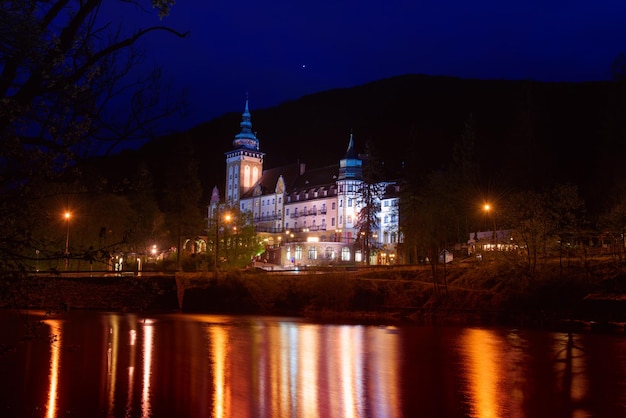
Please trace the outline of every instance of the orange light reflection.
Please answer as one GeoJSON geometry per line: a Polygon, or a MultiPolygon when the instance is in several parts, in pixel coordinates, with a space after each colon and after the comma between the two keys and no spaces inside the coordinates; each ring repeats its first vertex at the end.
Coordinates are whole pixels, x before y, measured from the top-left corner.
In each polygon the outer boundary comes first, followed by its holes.
{"type": "Polygon", "coordinates": [[[152,363],[154,328],[152,320],[146,319],[144,325],[143,357],[143,378],[142,399],[141,403],[142,407],[142,417],[148,417],[151,415],[150,392],[150,388],[151,382],[150,382],[152,363]]]}
{"type": "Polygon", "coordinates": [[[471,398],[470,403],[472,417],[489,418],[506,416],[499,406],[498,401],[499,379],[503,378],[497,355],[498,350],[493,347],[499,343],[492,331],[477,329],[469,329],[462,335],[462,341],[466,357],[465,362],[468,366],[467,375],[468,385],[471,398]]]}
{"type": "Polygon", "coordinates": [[[230,412],[231,408],[230,395],[227,364],[228,358],[228,335],[226,330],[220,326],[213,326],[208,328],[209,332],[210,354],[213,363],[214,377],[213,385],[214,387],[214,396],[212,417],[219,418],[231,416],[230,412]]]}
{"type": "Polygon", "coordinates": [[[51,353],[50,364],[48,400],[46,417],[50,418],[55,417],[57,413],[58,387],[61,361],[62,335],[62,321],[56,320],[45,320],[44,323],[50,327],[51,343],[51,353]]]}

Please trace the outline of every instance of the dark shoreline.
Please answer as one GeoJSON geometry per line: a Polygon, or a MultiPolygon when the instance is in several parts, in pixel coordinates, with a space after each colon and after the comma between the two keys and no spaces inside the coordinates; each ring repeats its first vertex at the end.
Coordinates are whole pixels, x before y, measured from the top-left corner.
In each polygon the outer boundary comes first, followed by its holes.
{"type": "Polygon", "coordinates": [[[232,272],[216,278],[210,274],[168,274],[137,277],[76,276],[70,277],[44,275],[3,280],[0,296],[0,309],[30,309],[57,312],[72,310],[92,310],[140,313],[144,314],[170,312],[215,314],[291,316],[321,322],[367,324],[430,324],[484,326],[507,326],[569,332],[602,332],[626,334],[626,297],[622,294],[587,295],[554,302],[553,309],[538,302],[544,297],[541,293],[515,292],[502,291],[497,293],[476,288],[449,286],[447,291],[436,294],[431,283],[416,278],[372,279],[345,273],[300,275],[248,274],[232,272]]]}

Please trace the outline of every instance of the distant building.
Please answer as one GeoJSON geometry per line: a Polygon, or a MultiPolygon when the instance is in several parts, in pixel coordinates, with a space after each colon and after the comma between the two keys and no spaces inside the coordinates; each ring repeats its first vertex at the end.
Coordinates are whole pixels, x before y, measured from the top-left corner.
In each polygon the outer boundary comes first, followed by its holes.
{"type": "Polygon", "coordinates": [[[513,230],[503,230],[499,229],[495,231],[477,231],[469,234],[469,239],[467,243],[468,255],[485,251],[510,251],[518,248],[517,245],[512,242],[512,234],[513,230]]]}
{"type": "MultiPolygon", "coordinates": [[[[252,129],[251,116],[246,99],[240,130],[233,140],[233,150],[226,152],[226,179],[224,201],[227,206],[250,213],[257,233],[266,243],[267,261],[283,267],[293,267],[345,263],[363,262],[363,240],[359,239],[359,231],[356,226],[361,207],[360,191],[363,183],[362,175],[363,161],[356,151],[352,133],[349,138],[346,154],[335,165],[307,170],[305,164],[299,163],[268,169],[263,168],[264,153],[260,151],[259,141],[252,129]]],[[[396,247],[399,240],[398,215],[399,186],[393,180],[379,184],[384,192],[380,197],[379,227],[370,233],[369,242],[374,243],[369,264],[392,264],[396,256],[396,247]]],[[[209,217],[215,215],[209,210],[209,217]]]]}

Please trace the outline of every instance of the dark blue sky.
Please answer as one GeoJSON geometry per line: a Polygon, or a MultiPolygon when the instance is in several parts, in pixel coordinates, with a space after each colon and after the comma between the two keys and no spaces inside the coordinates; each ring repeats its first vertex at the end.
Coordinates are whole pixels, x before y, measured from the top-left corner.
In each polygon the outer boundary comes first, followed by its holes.
{"type": "MultiPolygon", "coordinates": [[[[176,89],[188,88],[189,118],[179,121],[182,130],[231,111],[242,112],[246,93],[249,93],[251,112],[311,93],[334,88],[349,87],[384,78],[411,73],[490,79],[512,79],[529,78],[541,81],[584,81],[609,79],[611,61],[626,48],[626,1],[537,0],[515,1],[490,0],[473,1],[411,0],[363,1],[319,0],[314,2],[230,0],[202,1],[179,0],[163,23],[181,31],[191,31],[188,39],[180,39],[160,33],[141,43],[146,52],[145,65],[160,65],[176,89]]],[[[150,14],[137,21],[136,13],[125,17],[130,25],[145,26],[158,21],[150,14]]]]}

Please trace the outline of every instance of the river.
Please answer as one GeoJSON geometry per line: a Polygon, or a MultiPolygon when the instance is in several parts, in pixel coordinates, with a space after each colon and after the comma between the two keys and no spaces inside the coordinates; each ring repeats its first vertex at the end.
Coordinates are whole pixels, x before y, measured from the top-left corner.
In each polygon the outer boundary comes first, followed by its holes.
{"type": "Polygon", "coordinates": [[[626,336],[613,334],[565,333],[507,328],[418,325],[356,325],[311,323],[298,318],[171,314],[144,315],[87,311],[72,311],[60,314],[0,310],[0,417],[237,417],[339,417],[343,418],[360,417],[626,417],[626,336]]]}

